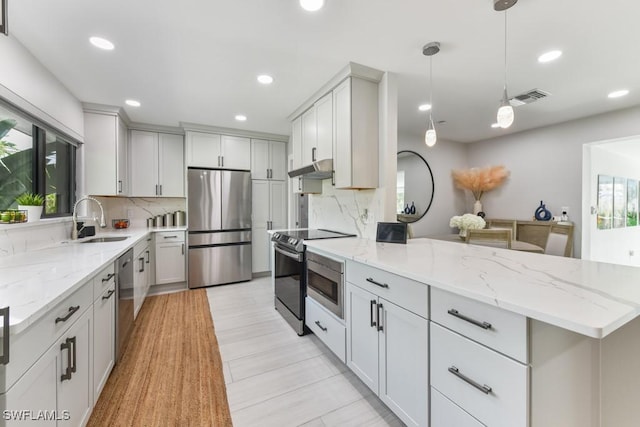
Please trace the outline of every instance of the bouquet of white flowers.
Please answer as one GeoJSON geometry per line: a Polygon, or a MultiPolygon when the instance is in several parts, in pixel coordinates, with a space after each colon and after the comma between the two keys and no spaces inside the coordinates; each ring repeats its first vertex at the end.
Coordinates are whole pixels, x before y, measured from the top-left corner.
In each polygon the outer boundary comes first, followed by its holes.
{"type": "Polygon", "coordinates": [[[467,229],[483,229],[486,224],[485,220],[479,216],[467,213],[461,216],[453,216],[450,220],[450,227],[456,227],[460,229],[460,235],[465,237],[467,229]]]}

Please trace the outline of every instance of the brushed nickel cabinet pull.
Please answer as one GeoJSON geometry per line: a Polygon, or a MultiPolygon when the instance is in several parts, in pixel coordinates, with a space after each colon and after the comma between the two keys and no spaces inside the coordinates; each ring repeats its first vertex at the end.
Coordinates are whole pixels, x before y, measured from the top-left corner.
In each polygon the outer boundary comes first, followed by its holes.
{"type": "Polygon", "coordinates": [[[377,330],[379,331],[383,331],[382,316],[383,318],[384,313],[383,308],[383,304],[381,303],[376,307],[378,307],[377,312],[377,321],[378,325],[377,330]]]}
{"type": "Polygon", "coordinates": [[[122,188],[123,188],[122,184],[123,184],[122,180],[118,180],[118,193],[122,193],[123,192],[122,188]]]}
{"type": "Polygon", "coordinates": [[[315,321],[315,323],[322,331],[327,332],[327,328],[322,326],[320,322],[321,321],[315,321]]]}
{"type": "Polygon", "coordinates": [[[374,319],[374,314],[373,314],[376,309],[377,305],[377,301],[375,300],[371,300],[370,303],[370,326],[372,327],[376,327],[377,325],[376,321],[374,319]]]}
{"type": "Polygon", "coordinates": [[[111,291],[110,289],[106,295],[102,297],[102,300],[107,300],[115,293],[115,289],[112,289],[111,291]]]}
{"type": "Polygon", "coordinates": [[[0,356],[0,365],[7,365],[9,362],[10,340],[9,321],[9,316],[10,310],[9,306],[0,309],[0,314],[3,318],[2,327],[3,325],[2,349],[2,353],[0,356]]]}
{"type": "Polygon", "coordinates": [[[114,273],[110,273],[109,275],[108,273],[108,276],[102,279],[102,283],[104,283],[110,281],[115,275],[114,273]]]}
{"type": "Polygon", "coordinates": [[[459,372],[458,368],[454,366],[448,367],[448,371],[457,377],[461,379],[475,388],[487,395],[492,392],[492,388],[486,385],[482,385],[473,380],[459,372]]]}
{"type": "Polygon", "coordinates": [[[491,329],[492,327],[491,323],[490,323],[483,321],[479,321],[471,318],[459,313],[456,309],[449,309],[448,314],[472,324],[486,330],[491,329]]]}
{"type": "Polygon", "coordinates": [[[385,283],[381,283],[376,281],[372,278],[366,278],[367,283],[368,282],[376,285],[383,288],[389,288],[389,285],[385,283]]]}
{"type": "Polygon", "coordinates": [[[80,306],[79,305],[77,306],[73,306],[69,307],[68,312],[64,317],[58,317],[55,319],[55,323],[64,322],[68,320],[73,314],[79,310],[80,306]]]}

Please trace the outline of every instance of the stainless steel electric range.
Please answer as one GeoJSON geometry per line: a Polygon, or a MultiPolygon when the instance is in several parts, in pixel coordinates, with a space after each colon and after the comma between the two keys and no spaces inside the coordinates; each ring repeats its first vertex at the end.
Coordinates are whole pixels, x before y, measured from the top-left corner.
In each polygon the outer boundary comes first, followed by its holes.
{"type": "Polygon", "coordinates": [[[307,230],[289,230],[274,232],[271,239],[274,244],[275,255],[272,276],[274,280],[275,294],[275,308],[287,321],[294,329],[298,335],[303,335],[307,332],[304,325],[305,317],[305,297],[307,293],[306,272],[307,267],[304,241],[312,240],[351,237],[356,235],[321,229],[309,229],[307,230]]]}

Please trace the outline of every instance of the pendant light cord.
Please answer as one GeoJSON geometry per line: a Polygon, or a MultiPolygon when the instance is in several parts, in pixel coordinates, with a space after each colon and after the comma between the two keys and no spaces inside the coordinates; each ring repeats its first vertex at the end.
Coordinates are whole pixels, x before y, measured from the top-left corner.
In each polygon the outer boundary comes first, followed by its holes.
{"type": "Polygon", "coordinates": [[[504,87],[506,91],[507,83],[507,12],[505,9],[504,14],[504,87]]]}
{"type": "Polygon", "coordinates": [[[430,89],[430,120],[432,126],[433,124],[432,116],[433,106],[432,97],[433,93],[432,78],[432,56],[430,56],[429,59],[429,67],[430,83],[429,81],[430,89]]]}

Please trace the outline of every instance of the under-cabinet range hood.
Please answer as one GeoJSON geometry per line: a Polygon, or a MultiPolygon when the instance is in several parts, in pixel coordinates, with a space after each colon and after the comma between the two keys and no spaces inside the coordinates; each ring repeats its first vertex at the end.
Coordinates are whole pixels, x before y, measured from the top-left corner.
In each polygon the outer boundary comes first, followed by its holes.
{"type": "Polygon", "coordinates": [[[331,178],[333,173],[333,159],[324,159],[322,160],[316,161],[311,164],[288,172],[288,174],[291,178],[300,176],[308,179],[316,179],[321,180],[331,178]]]}

